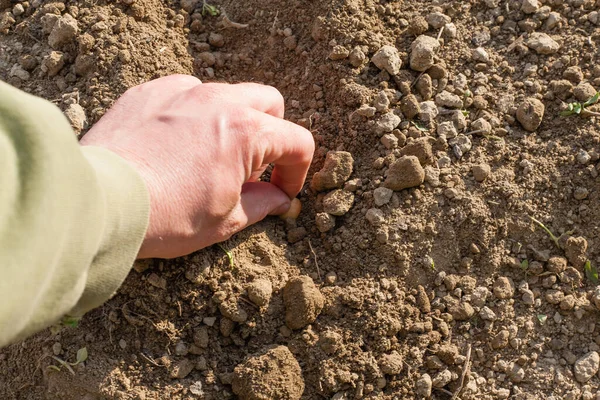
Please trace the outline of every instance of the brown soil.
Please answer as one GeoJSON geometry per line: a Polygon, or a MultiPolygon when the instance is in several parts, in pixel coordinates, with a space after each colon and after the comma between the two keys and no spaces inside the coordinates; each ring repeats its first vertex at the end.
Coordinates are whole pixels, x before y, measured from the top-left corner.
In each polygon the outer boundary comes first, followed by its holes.
{"type": "Polygon", "coordinates": [[[184,258],[137,265],[117,295],[102,307],[88,314],[76,328],[42,333],[0,351],[0,398],[5,399],[268,399],[410,399],[414,398],[459,399],[597,399],[600,340],[597,329],[600,294],[593,272],[600,262],[599,135],[597,119],[559,115],[566,102],[585,101],[600,87],[598,5],[594,0],[355,1],[214,0],[221,16],[201,15],[202,1],[143,0],[0,1],[0,79],[57,103],[84,133],[129,86],[172,73],[191,73],[206,81],[256,81],[276,86],[286,98],[287,118],[311,129],[318,146],[310,177],[323,168],[328,153],[328,165],[300,195],[304,210],[295,223],[270,218],[222,244],[234,254],[234,266],[217,245],[184,258]],[[72,362],[82,346],[90,356],[70,372],[47,369],[59,358],[72,362]],[[559,238],[557,246],[530,217],[543,222],[559,238]],[[222,16],[248,27],[231,27],[222,16]]]}

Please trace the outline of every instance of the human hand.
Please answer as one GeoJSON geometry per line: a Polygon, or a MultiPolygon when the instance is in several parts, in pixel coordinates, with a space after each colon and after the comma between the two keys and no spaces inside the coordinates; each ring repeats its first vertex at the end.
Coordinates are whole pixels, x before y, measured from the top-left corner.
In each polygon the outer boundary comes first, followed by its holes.
{"type": "Polygon", "coordinates": [[[284,120],[284,102],[280,93],[272,87],[249,83],[235,84],[202,83],[192,76],[173,75],[149,82],[128,90],[105,115],[81,140],[81,144],[103,147],[119,155],[133,165],[141,175],[149,189],[151,205],[149,226],[138,258],[170,258],[184,255],[218,242],[224,241],[237,232],[269,215],[283,214],[289,209],[290,201],[302,188],[314,151],[314,143],[311,133],[302,127],[284,120]],[[271,175],[270,183],[257,181],[270,162],[275,165],[271,175]]]}

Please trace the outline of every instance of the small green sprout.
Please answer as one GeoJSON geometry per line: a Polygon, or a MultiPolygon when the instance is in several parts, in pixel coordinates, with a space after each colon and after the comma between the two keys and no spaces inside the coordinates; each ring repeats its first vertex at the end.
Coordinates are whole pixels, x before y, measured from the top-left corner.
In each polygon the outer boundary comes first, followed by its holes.
{"type": "Polygon", "coordinates": [[[529,263],[527,259],[526,259],[521,262],[520,267],[523,271],[527,271],[529,267],[529,263]]]}
{"type": "Polygon", "coordinates": [[[425,132],[428,132],[429,130],[428,128],[424,126],[421,122],[412,120],[414,121],[410,121],[411,125],[415,126],[418,130],[425,132]]]}
{"type": "Polygon", "coordinates": [[[216,244],[220,247],[220,249],[224,251],[228,259],[231,269],[235,269],[235,263],[233,253],[225,248],[224,246],[219,243],[216,244]]]}
{"type": "Polygon", "coordinates": [[[547,315],[543,314],[538,314],[537,317],[541,325],[544,325],[546,323],[547,319],[547,315]]]}
{"type": "Polygon", "coordinates": [[[53,359],[57,361],[60,365],[49,365],[47,368],[52,371],[60,372],[63,366],[73,375],[75,375],[75,372],[72,367],[76,366],[81,363],[87,360],[88,356],[88,352],[86,347],[82,347],[77,351],[76,360],[75,362],[71,363],[61,359],[55,356],[52,356],[53,359]]]}
{"type": "Polygon", "coordinates": [[[562,248],[559,244],[559,238],[554,235],[542,222],[533,217],[529,216],[530,219],[538,225],[547,233],[558,248],[562,248]]]}
{"type": "Polygon", "coordinates": [[[464,117],[468,117],[470,115],[470,111],[466,110],[462,109],[464,110],[460,110],[464,117]]]}
{"type": "Polygon", "coordinates": [[[206,2],[206,0],[203,0],[202,11],[202,15],[204,16],[208,15],[213,16],[217,16],[221,13],[220,12],[218,8],[206,2]]]}
{"type": "Polygon", "coordinates": [[[598,271],[596,267],[592,265],[590,260],[588,259],[585,264],[584,267],[585,272],[586,276],[594,285],[598,285],[599,281],[598,271]]]}
{"type": "Polygon", "coordinates": [[[81,317],[78,317],[66,315],[61,319],[60,323],[61,325],[73,328],[75,328],[78,326],[79,322],[81,319],[81,317]]]}
{"type": "Polygon", "coordinates": [[[560,115],[563,116],[577,115],[586,116],[600,116],[600,113],[594,112],[586,109],[588,107],[597,103],[600,98],[600,92],[597,92],[595,95],[583,103],[577,102],[567,103],[567,109],[561,112],[560,115]]]}

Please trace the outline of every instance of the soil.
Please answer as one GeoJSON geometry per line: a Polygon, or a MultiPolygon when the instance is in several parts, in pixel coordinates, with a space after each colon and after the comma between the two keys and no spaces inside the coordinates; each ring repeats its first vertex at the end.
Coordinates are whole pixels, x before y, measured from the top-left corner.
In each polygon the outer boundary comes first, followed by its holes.
{"type": "Polygon", "coordinates": [[[600,399],[600,331],[598,327],[600,300],[596,267],[600,262],[600,148],[600,132],[596,117],[560,116],[570,102],[586,102],[600,87],[599,40],[600,4],[594,0],[374,1],[215,0],[216,16],[200,1],[140,0],[0,1],[0,79],[56,103],[83,134],[128,87],[172,73],[192,74],[205,81],[254,81],[276,86],[286,98],[286,118],[311,129],[318,146],[307,184],[299,197],[304,207],[297,221],[269,218],[221,245],[234,256],[232,263],[218,245],[180,259],[139,262],[115,297],[84,317],[76,328],[45,331],[0,351],[0,399],[414,399],[600,399]],[[47,367],[60,364],[53,356],[72,363],[83,346],[88,349],[88,360],[58,372],[47,367]],[[536,220],[557,236],[554,241],[536,220]]]}

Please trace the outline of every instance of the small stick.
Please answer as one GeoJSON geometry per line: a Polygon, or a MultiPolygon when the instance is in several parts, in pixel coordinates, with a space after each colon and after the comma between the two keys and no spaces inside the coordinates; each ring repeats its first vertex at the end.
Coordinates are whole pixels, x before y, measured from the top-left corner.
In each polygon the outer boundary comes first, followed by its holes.
{"type": "Polygon", "coordinates": [[[433,388],[444,393],[450,396],[454,395],[453,394],[453,393],[445,389],[441,388],[433,388]]]}
{"type": "Polygon", "coordinates": [[[459,395],[462,391],[464,386],[465,380],[467,374],[470,370],[471,351],[472,349],[471,344],[469,344],[467,350],[466,358],[464,366],[462,372],[459,385],[457,389],[453,395],[452,396],[450,400],[454,400],[458,398],[459,395]]]}
{"type": "Polygon", "coordinates": [[[316,267],[319,280],[322,280],[320,270],[317,259],[317,256],[314,250],[310,241],[310,239],[308,239],[309,247],[314,257],[316,267]]]}

